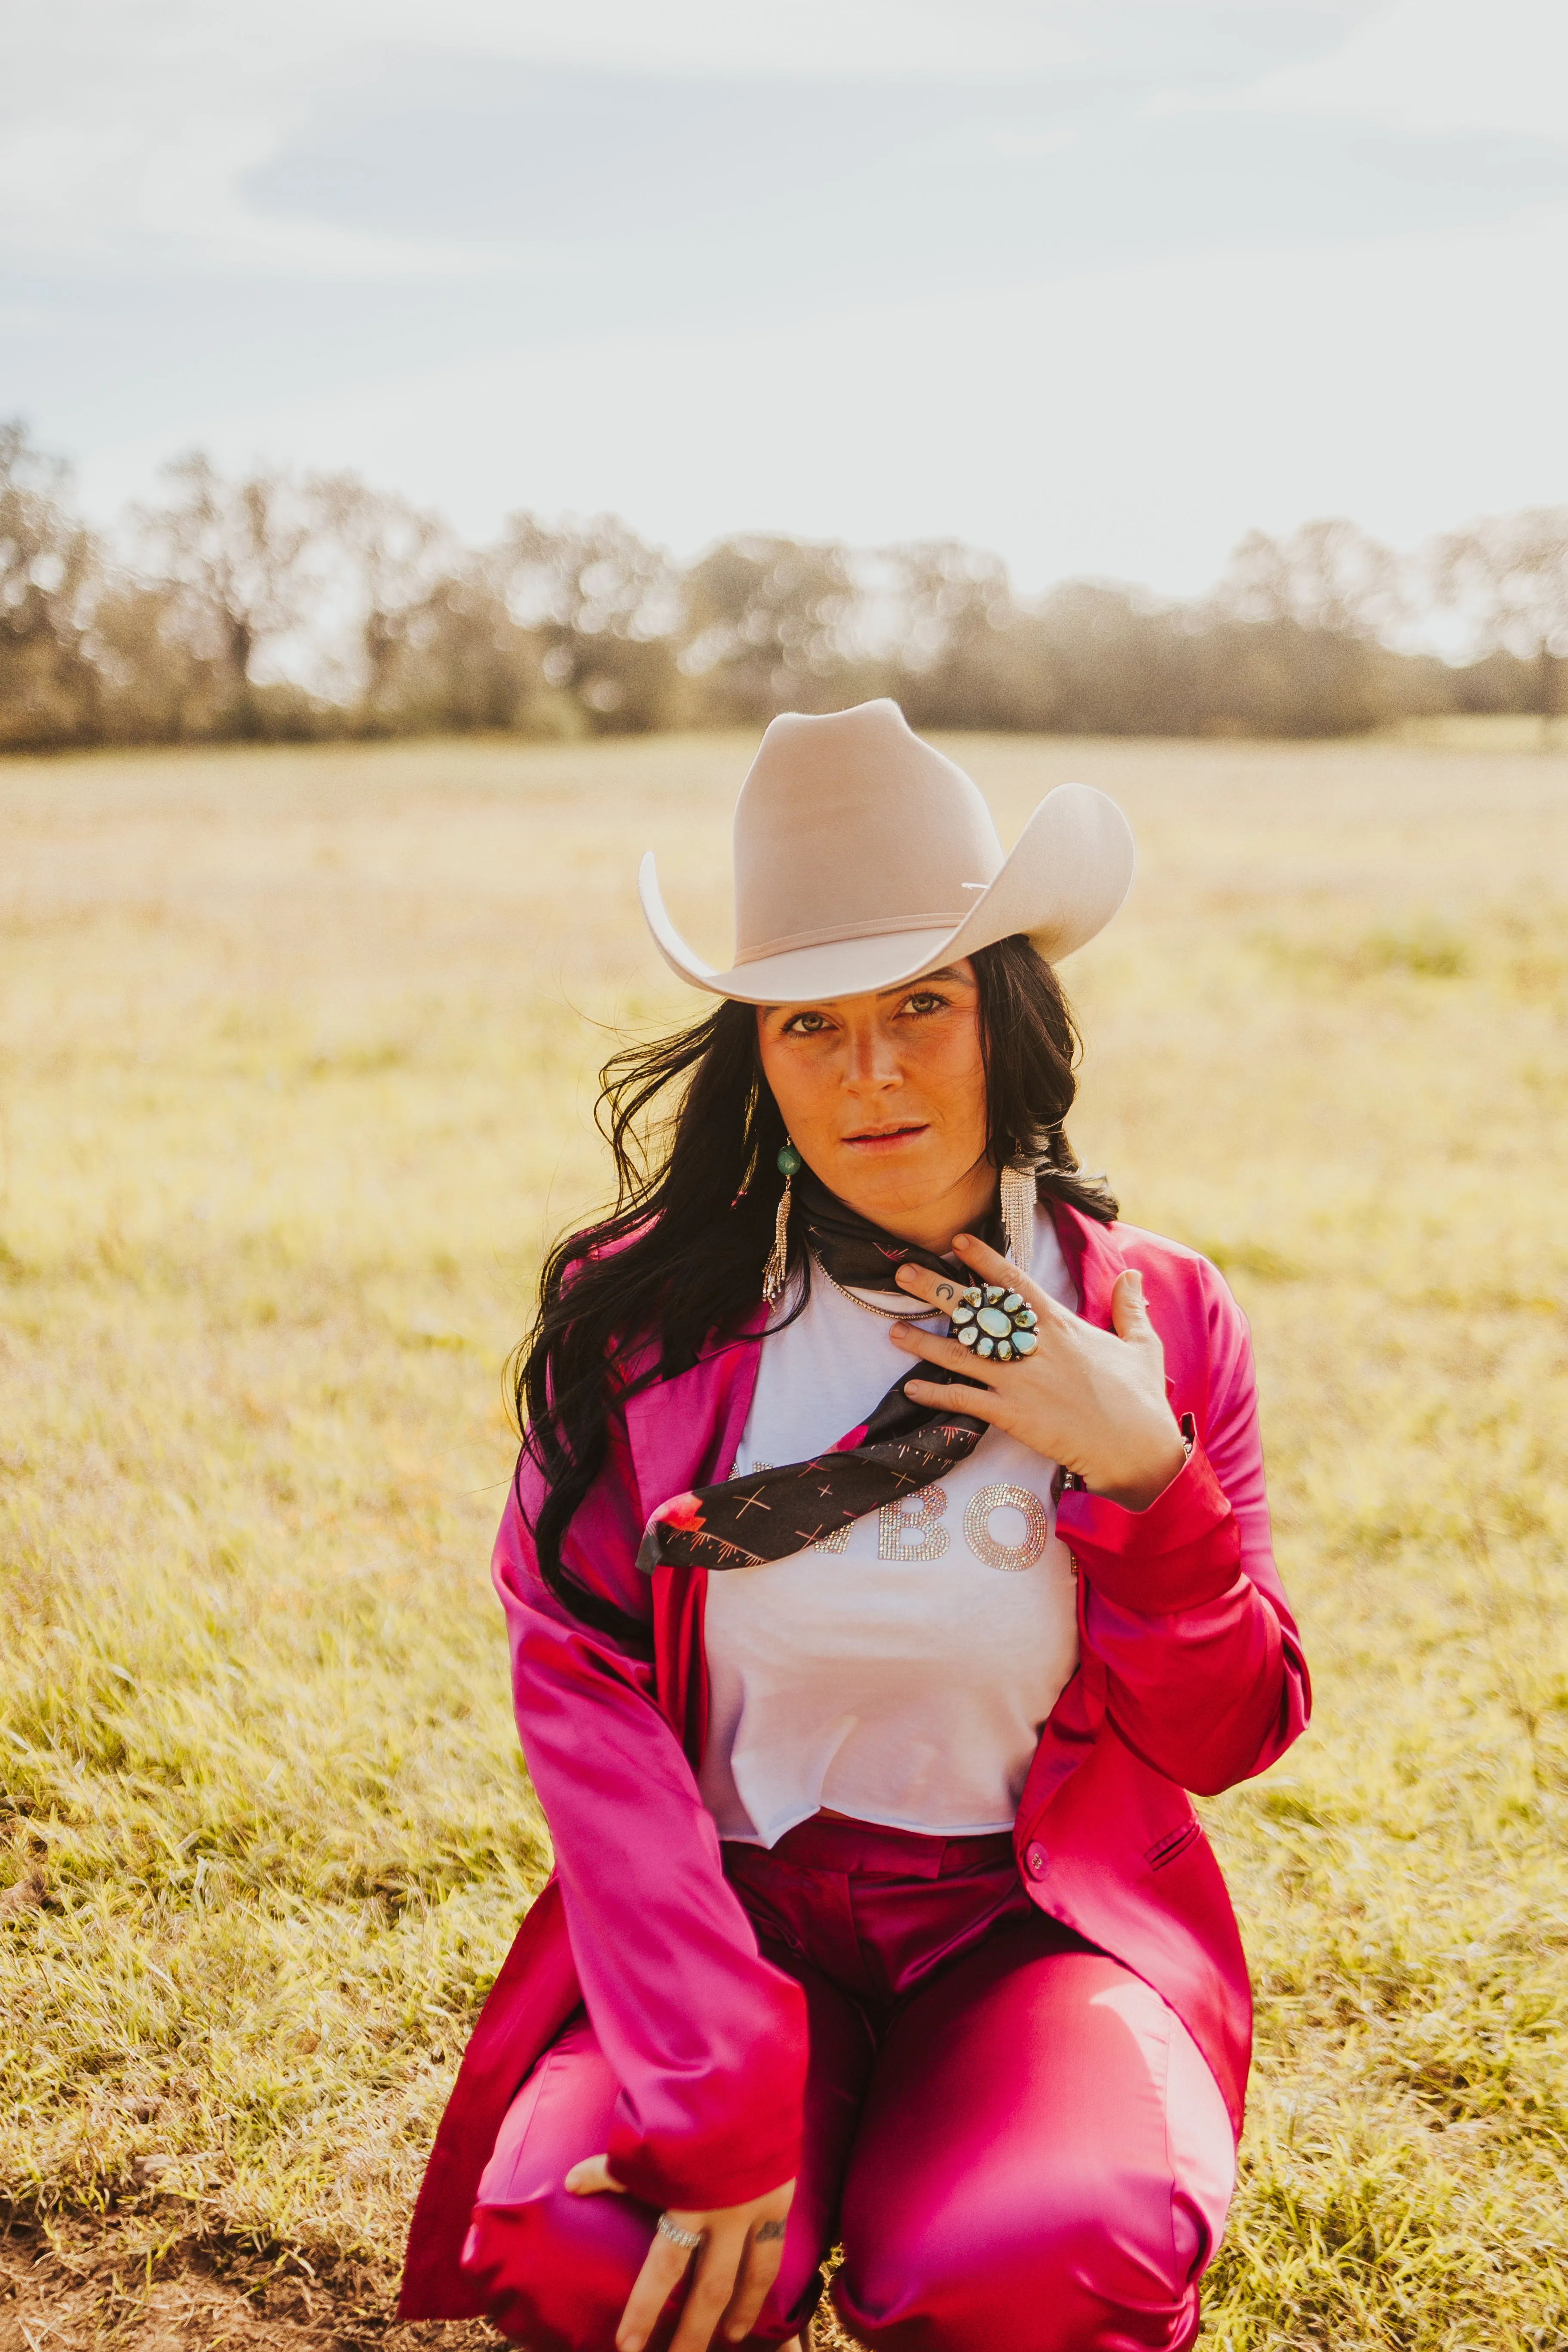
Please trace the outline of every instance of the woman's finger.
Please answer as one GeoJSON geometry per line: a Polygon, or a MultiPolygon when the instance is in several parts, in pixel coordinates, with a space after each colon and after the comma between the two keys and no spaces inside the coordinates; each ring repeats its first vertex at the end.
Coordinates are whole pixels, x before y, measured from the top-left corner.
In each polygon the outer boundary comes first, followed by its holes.
{"type": "Polygon", "coordinates": [[[900,1266],[895,1284],[942,1312],[947,1312],[974,1286],[961,1276],[941,1275],[911,1262],[900,1266]]]}
{"type": "Polygon", "coordinates": [[[716,2232],[696,2257],[696,2270],[683,2306],[669,2352],[708,2352],[733,2295],[747,2242],[742,2231],[731,2229],[721,2235],[716,2232]]]}
{"type": "Polygon", "coordinates": [[[1130,1343],[1159,1344],[1158,1334],[1148,1313],[1142,1275],[1137,1269],[1124,1269],[1117,1277],[1111,1292],[1112,1326],[1120,1338],[1130,1343]]]}
{"type": "Polygon", "coordinates": [[[942,1408],[989,1423],[999,1423],[1009,1411],[1005,1399],[996,1391],[971,1386],[957,1390],[951,1384],[912,1379],[903,1383],[904,1393],[918,1404],[942,1408]]]}
{"type": "Polygon", "coordinates": [[[978,1357],[973,1349],[967,1349],[952,1339],[934,1336],[912,1323],[891,1323],[888,1336],[901,1350],[933,1364],[940,1364],[983,1382],[994,1377],[997,1369],[993,1359],[978,1357]]]}
{"type": "Polygon", "coordinates": [[[609,2172],[606,2155],[602,2153],[581,2160],[571,2168],[565,2177],[563,2185],[570,2193],[582,2196],[607,2193],[626,2195],[626,2189],[609,2172]]]}
{"type": "Polygon", "coordinates": [[[953,1252],[979,1281],[1016,1291],[1042,1319],[1075,1321],[1079,1318],[1036,1285],[1029,1274],[971,1234],[960,1234],[954,1238],[953,1252]]]}
{"type": "Polygon", "coordinates": [[[625,2306],[616,2336],[616,2352],[640,2352],[669,2298],[679,2284],[692,2257],[656,2232],[625,2306]]]}
{"type": "Polygon", "coordinates": [[[740,2342],[750,2333],[782,2265],[785,2223],[781,2220],[764,2220],[754,2225],[749,2237],[735,2292],[722,2320],[723,2333],[731,2342],[740,2342]]]}
{"type": "Polygon", "coordinates": [[[896,1284],[934,1312],[949,1316],[963,1299],[978,1305],[983,1286],[989,1281],[1016,1292],[1035,1311],[1039,1328],[1070,1328],[1079,1319],[1009,1262],[998,1257],[994,1252],[984,1252],[988,1265],[973,1268],[973,1278],[939,1275],[910,1263],[900,1267],[896,1284]]]}

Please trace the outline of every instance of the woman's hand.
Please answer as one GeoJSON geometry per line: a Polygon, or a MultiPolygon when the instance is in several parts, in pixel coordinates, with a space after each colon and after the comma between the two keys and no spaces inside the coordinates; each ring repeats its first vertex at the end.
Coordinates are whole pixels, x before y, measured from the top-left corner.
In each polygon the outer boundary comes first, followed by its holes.
{"type": "MultiPolygon", "coordinates": [[[[971,1235],[959,1234],[952,1250],[976,1283],[1000,1284],[1020,1295],[1037,1316],[1037,1347],[1032,1354],[1003,1364],[981,1359],[952,1339],[936,1339],[910,1324],[894,1324],[889,1336],[905,1352],[964,1374],[982,1386],[962,1391],[961,1412],[1001,1428],[1041,1455],[1080,1475],[1089,1489],[1131,1510],[1144,1510],[1183,1466],[1186,1449],[1165,1395],[1163,1347],[1144,1309],[1142,1275],[1127,1269],[1117,1279],[1110,1300],[1114,1332],[1103,1332],[1047,1297],[1013,1265],[971,1235]]],[[[900,1267],[897,1283],[940,1313],[948,1313],[963,1293],[960,1283],[909,1264],[900,1267]]],[[[953,1405],[952,1388],[915,1378],[905,1384],[907,1394],[924,1406],[953,1405]]]]}
{"type": "MultiPolygon", "coordinates": [[[[617,2326],[616,2352],[640,2352],[666,2304],[691,2264],[696,2267],[669,2352],[705,2352],[718,2329],[729,2342],[739,2342],[750,2333],[782,2262],[785,2224],[795,2186],[794,2179],[746,2204],[707,2210],[668,2210],[668,2220],[680,2230],[702,2232],[704,2243],[692,2253],[684,2251],[656,2232],[617,2326]]],[[[573,2194],[626,2193],[609,2172],[606,2157],[598,2155],[574,2165],[563,2184],[573,2194]]]]}

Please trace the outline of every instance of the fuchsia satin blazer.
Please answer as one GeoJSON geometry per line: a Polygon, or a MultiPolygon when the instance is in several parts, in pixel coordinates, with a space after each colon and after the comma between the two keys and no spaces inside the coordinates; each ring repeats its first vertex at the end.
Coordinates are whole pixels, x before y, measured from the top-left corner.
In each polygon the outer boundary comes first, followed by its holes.
{"type": "MultiPolygon", "coordinates": [[[[478,2316],[483,2302],[458,2265],[480,2175],[510,2099],[570,2013],[584,2000],[622,2088],[608,2155],[617,2178],[650,2204],[700,2209],[758,2196],[795,2173],[805,2052],[805,2004],[798,1986],[760,1958],[751,1925],[722,1874],[719,1841],[695,1783],[706,1730],[705,1571],[675,1567],[643,1579],[634,1562],[645,1521],[668,1496],[728,1476],[749,1410],[760,1350],[739,1340],[632,1400],[613,1427],[609,1461],[569,1531],[563,1565],[578,1580],[652,1623],[651,1665],[573,1619],[544,1590],[515,1490],[499,1533],[492,1569],[509,1624],[517,1717],[525,1757],[553,1834],[557,1871],[527,1915],[475,2028],[438,2132],[412,2223],[400,2307],[404,2318],[478,2316]]],[[[1310,1691],[1296,1631],[1271,1556],[1249,1338],[1241,1314],[1216,1270],[1192,1252],[1120,1223],[1107,1228],[1056,1204],[1058,1232],[1088,1320],[1109,1328],[1111,1285],[1124,1265],[1142,1270],[1148,1309],[1163,1342],[1172,1409],[1193,1419],[1197,1439],[1188,1465],[1141,1515],[1082,1492],[1062,1495],[1057,1524],[1079,1570],[1080,1662],[1046,1724],[1018,1811],[1014,1841],[1021,1874],[1035,1901],[1151,1983],[1182,2018],[1213,2069],[1238,2134],[1250,2052],[1251,2004],[1245,1958],[1226,1887],[1187,1793],[1213,1794],[1270,1766],[1306,1724],[1310,1691]]],[[[521,1489],[531,1512],[539,1482],[525,1461],[521,1489]]]]}

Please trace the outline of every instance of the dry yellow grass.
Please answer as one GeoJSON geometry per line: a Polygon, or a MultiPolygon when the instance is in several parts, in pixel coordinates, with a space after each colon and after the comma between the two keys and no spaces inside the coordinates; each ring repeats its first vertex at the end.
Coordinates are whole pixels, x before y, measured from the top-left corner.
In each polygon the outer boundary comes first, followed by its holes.
{"type": "MultiPolygon", "coordinates": [[[[499,1387],[542,1237],[596,1198],[603,1173],[584,1114],[602,1040],[580,1015],[640,1024],[689,1009],[646,947],[630,887],[636,853],[657,841],[678,920],[723,945],[727,811],[746,747],[709,738],[553,751],[480,744],[16,763],[0,770],[0,1974],[5,2042],[0,2188],[25,2207],[129,2211],[149,2252],[199,2227],[384,2279],[467,2020],[544,1864],[544,1841],[515,1756],[486,1556],[510,1457],[499,1387]]],[[[1259,1984],[1259,2066],[1241,2192],[1210,2295],[1210,2339],[1226,2346],[1445,2352],[1568,2341],[1563,1849],[1568,1795],[1568,1667],[1561,1616],[1568,1268],[1561,1184],[1568,1117],[1568,759],[1505,748],[1103,746],[977,740],[960,747],[1009,832],[1048,784],[1075,773],[1118,793],[1140,831],[1143,873],[1122,920],[1068,970],[1091,1045],[1077,1141],[1116,1181],[1129,1214],[1215,1255],[1254,1320],[1282,1562],[1307,1628],[1321,1697],[1315,1729],[1272,1780],[1211,1806],[1259,1984]]]]}

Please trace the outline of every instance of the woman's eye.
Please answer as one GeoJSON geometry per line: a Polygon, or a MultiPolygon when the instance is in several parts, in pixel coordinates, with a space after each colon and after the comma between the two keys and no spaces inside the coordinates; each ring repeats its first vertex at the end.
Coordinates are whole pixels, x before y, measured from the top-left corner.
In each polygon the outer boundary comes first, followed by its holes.
{"type": "Polygon", "coordinates": [[[906,1000],[906,1010],[919,1015],[928,1014],[944,1007],[947,1000],[933,992],[918,992],[906,1000]]]}
{"type": "Polygon", "coordinates": [[[816,1013],[803,1013],[790,1018],[784,1025],[784,1034],[819,1034],[826,1025],[823,1016],[816,1013]]]}

